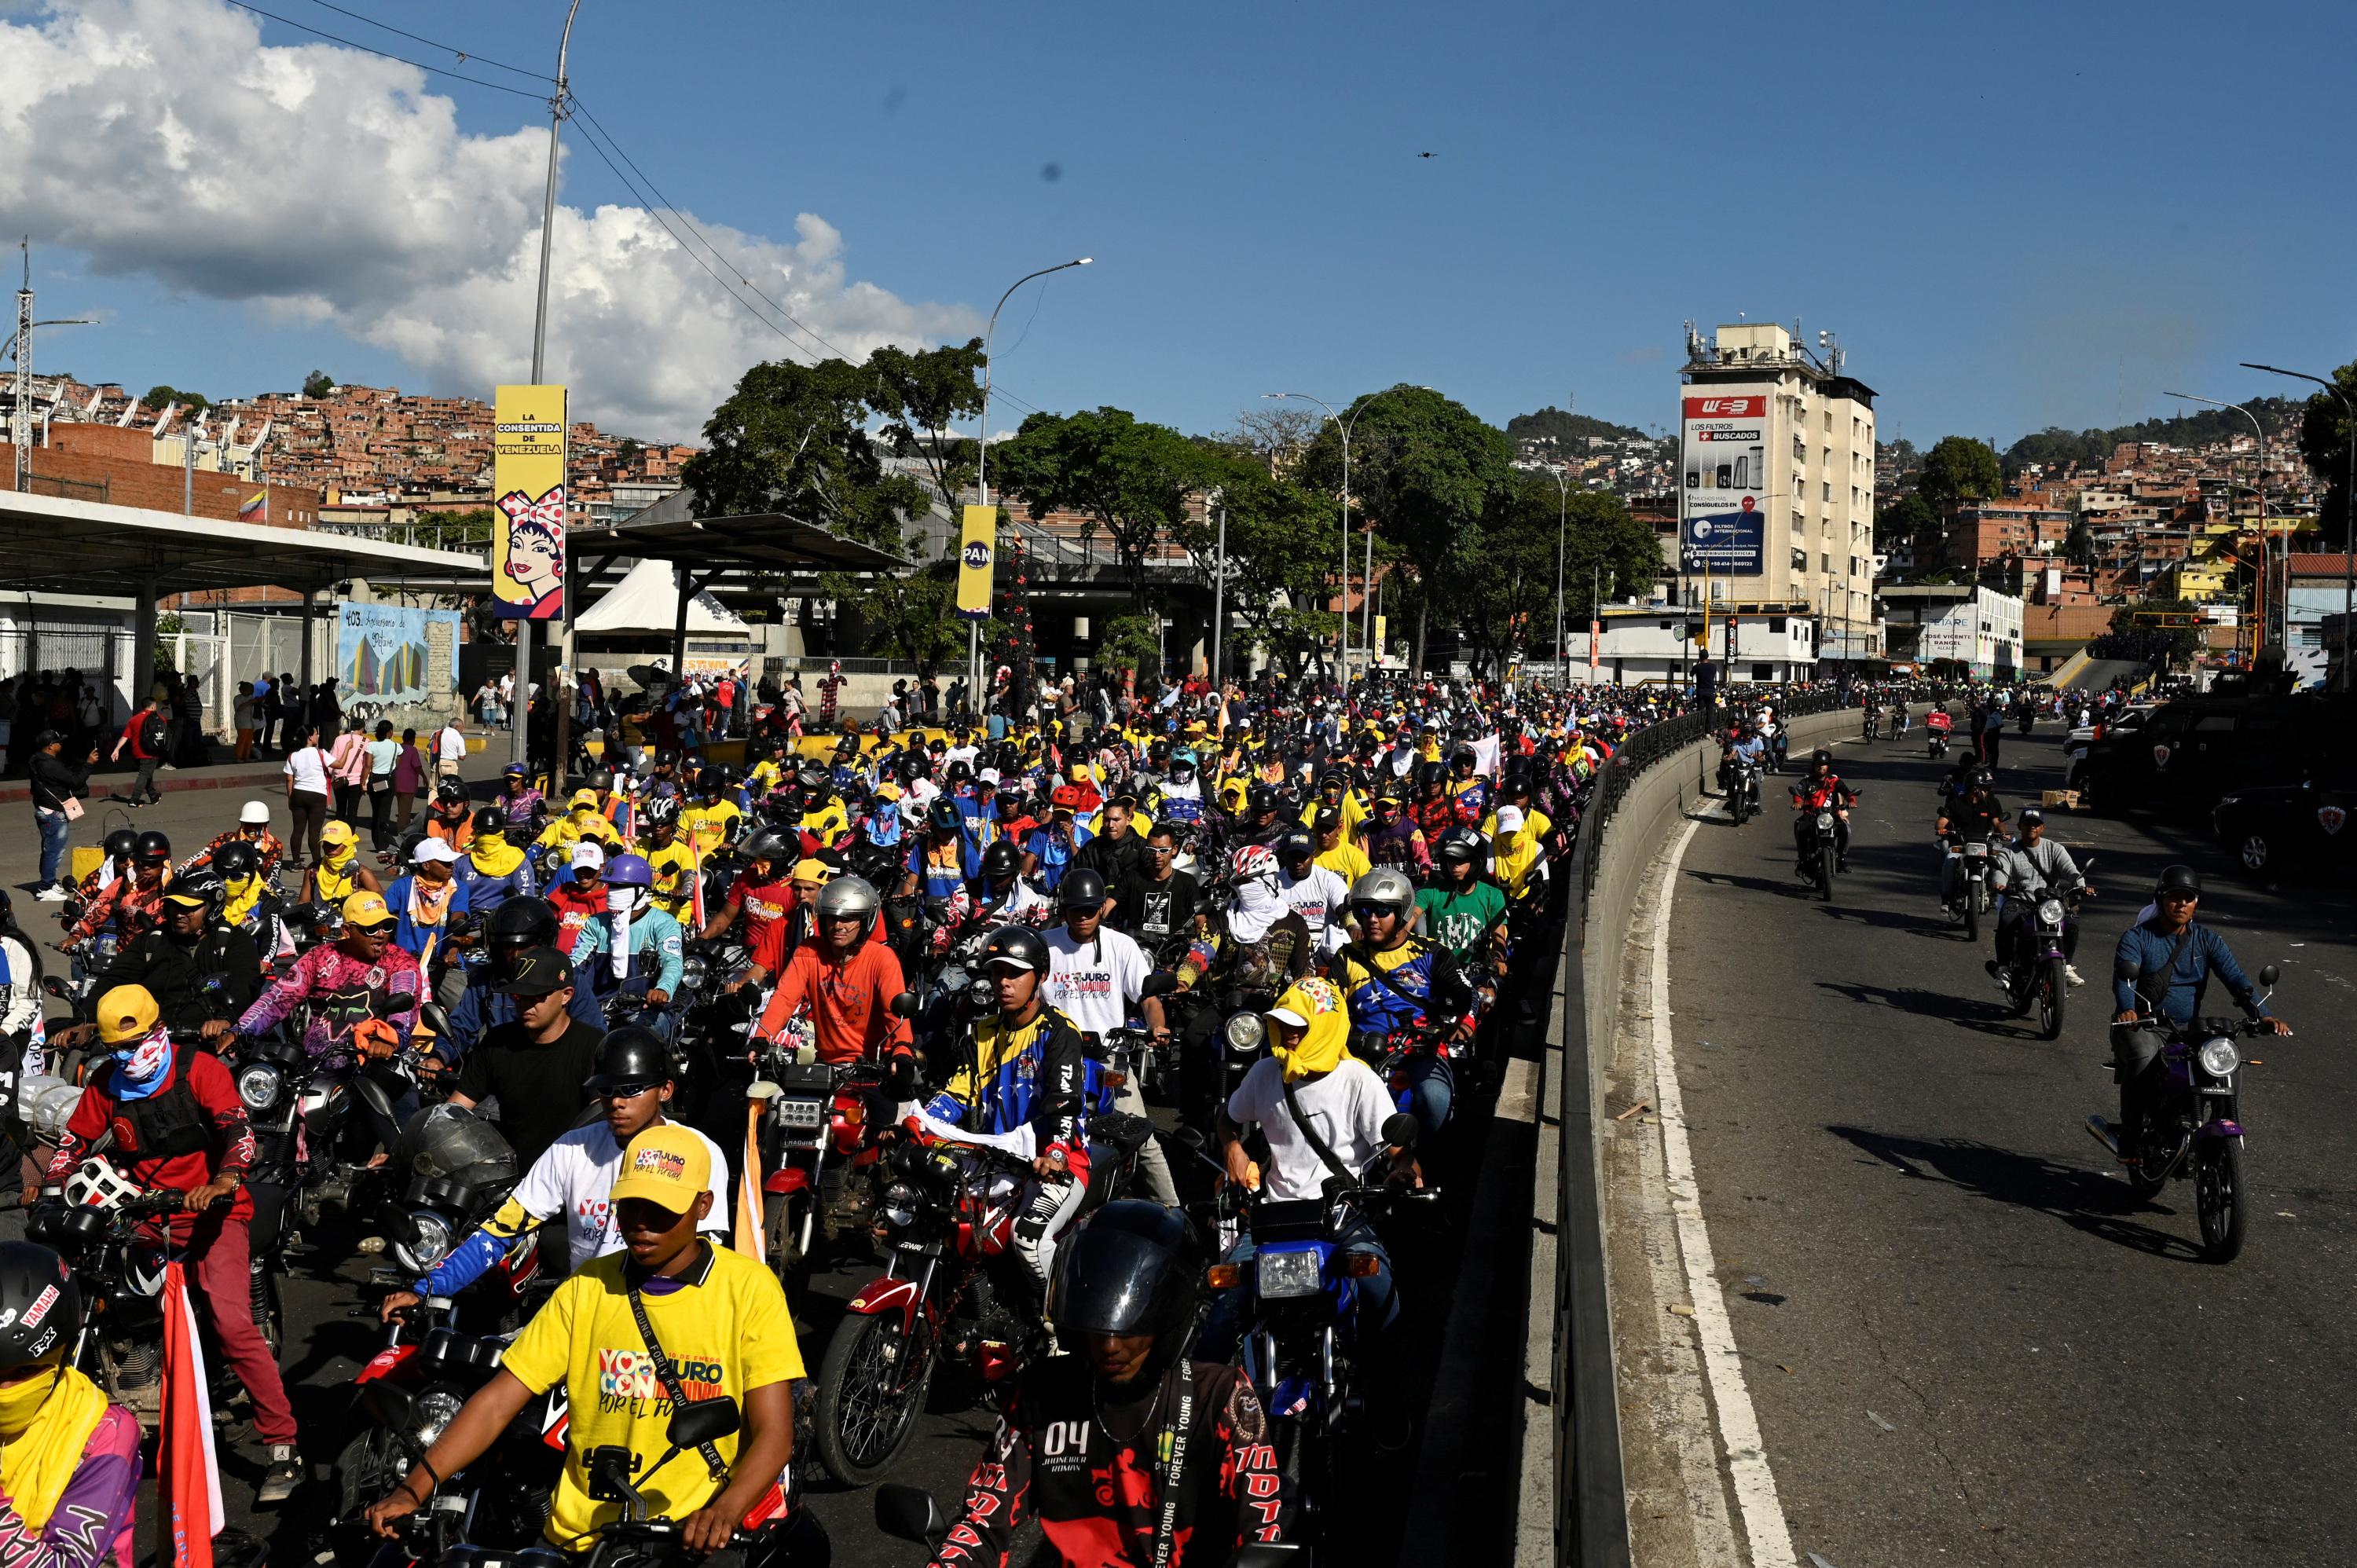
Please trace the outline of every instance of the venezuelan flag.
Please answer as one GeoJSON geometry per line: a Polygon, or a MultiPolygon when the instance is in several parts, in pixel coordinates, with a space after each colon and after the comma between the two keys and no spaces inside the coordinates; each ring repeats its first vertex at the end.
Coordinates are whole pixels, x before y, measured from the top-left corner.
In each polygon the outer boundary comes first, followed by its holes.
{"type": "Polygon", "coordinates": [[[267,489],[256,492],[241,506],[237,520],[243,522],[267,522],[267,489]]]}

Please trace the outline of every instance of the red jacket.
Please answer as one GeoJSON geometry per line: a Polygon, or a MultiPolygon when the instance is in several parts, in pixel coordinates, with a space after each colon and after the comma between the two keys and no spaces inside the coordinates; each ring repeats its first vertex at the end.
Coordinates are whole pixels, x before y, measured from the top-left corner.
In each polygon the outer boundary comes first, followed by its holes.
{"type": "Polygon", "coordinates": [[[142,760],[158,757],[163,754],[148,752],[140,741],[139,732],[150,716],[163,720],[165,716],[160,709],[151,715],[144,707],[133,714],[122,734],[122,740],[128,743],[134,758],[142,760]]]}
{"type": "MultiPolygon", "coordinates": [[[[183,1073],[202,1113],[211,1122],[215,1133],[214,1149],[156,1159],[126,1159],[120,1150],[121,1134],[107,1156],[126,1176],[146,1189],[192,1191],[223,1171],[244,1172],[252,1164],[256,1151],[231,1070],[218,1058],[189,1047],[178,1046],[164,1084],[147,1102],[172,1091],[183,1073]]],[[[116,1069],[111,1061],[98,1069],[83,1090],[46,1175],[48,1182],[61,1182],[78,1166],[87,1151],[114,1122],[121,1106],[112,1090],[116,1069]]],[[[253,1202],[242,1184],[229,1210],[230,1219],[251,1219],[253,1202]]],[[[192,1215],[174,1219],[175,1234],[184,1237],[196,1218],[192,1215]]]]}

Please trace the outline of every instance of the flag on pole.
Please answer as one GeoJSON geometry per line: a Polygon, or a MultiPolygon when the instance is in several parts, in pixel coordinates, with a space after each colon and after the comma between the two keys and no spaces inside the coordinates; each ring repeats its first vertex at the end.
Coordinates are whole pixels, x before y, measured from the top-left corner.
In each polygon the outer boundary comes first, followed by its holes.
{"type": "Polygon", "coordinates": [[[224,1517],[207,1376],[182,1263],[176,1258],[167,1263],[162,1305],[163,1334],[159,1477],[171,1543],[169,1560],[179,1568],[211,1568],[213,1538],[222,1530],[224,1517]]]}
{"type": "Polygon", "coordinates": [[[740,1176],[733,1209],[733,1247],[742,1255],[758,1261],[764,1255],[763,1233],[764,1197],[758,1130],[763,1101],[748,1098],[744,1149],[740,1162],[740,1176]]]}
{"type": "Polygon", "coordinates": [[[692,883],[690,903],[695,934],[700,936],[708,919],[704,889],[704,870],[701,860],[701,853],[692,834],[688,842],[692,861],[692,883]]]}
{"type": "Polygon", "coordinates": [[[241,522],[267,523],[267,488],[256,492],[243,502],[238,512],[238,519],[241,522]]]}

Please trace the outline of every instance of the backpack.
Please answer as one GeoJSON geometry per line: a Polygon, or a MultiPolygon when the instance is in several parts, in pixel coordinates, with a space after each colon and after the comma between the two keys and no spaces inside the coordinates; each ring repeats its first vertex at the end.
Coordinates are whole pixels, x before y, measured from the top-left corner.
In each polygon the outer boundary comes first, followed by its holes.
{"type": "Polygon", "coordinates": [[[165,748],[168,735],[167,724],[159,714],[151,714],[145,718],[138,732],[138,742],[140,749],[151,756],[160,754],[165,748]]]}

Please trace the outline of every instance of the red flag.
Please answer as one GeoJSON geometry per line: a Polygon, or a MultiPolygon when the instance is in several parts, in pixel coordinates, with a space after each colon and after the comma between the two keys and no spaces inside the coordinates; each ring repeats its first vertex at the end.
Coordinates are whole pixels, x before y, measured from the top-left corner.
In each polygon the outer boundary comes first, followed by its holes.
{"type": "Polygon", "coordinates": [[[212,1568],[212,1538],[221,1530],[224,1516],[206,1372],[182,1263],[176,1259],[167,1263],[162,1305],[163,1340],[159,1485],[164,1498],[171,1542],[170,1560],[178,1568],[212,1568]]]}

